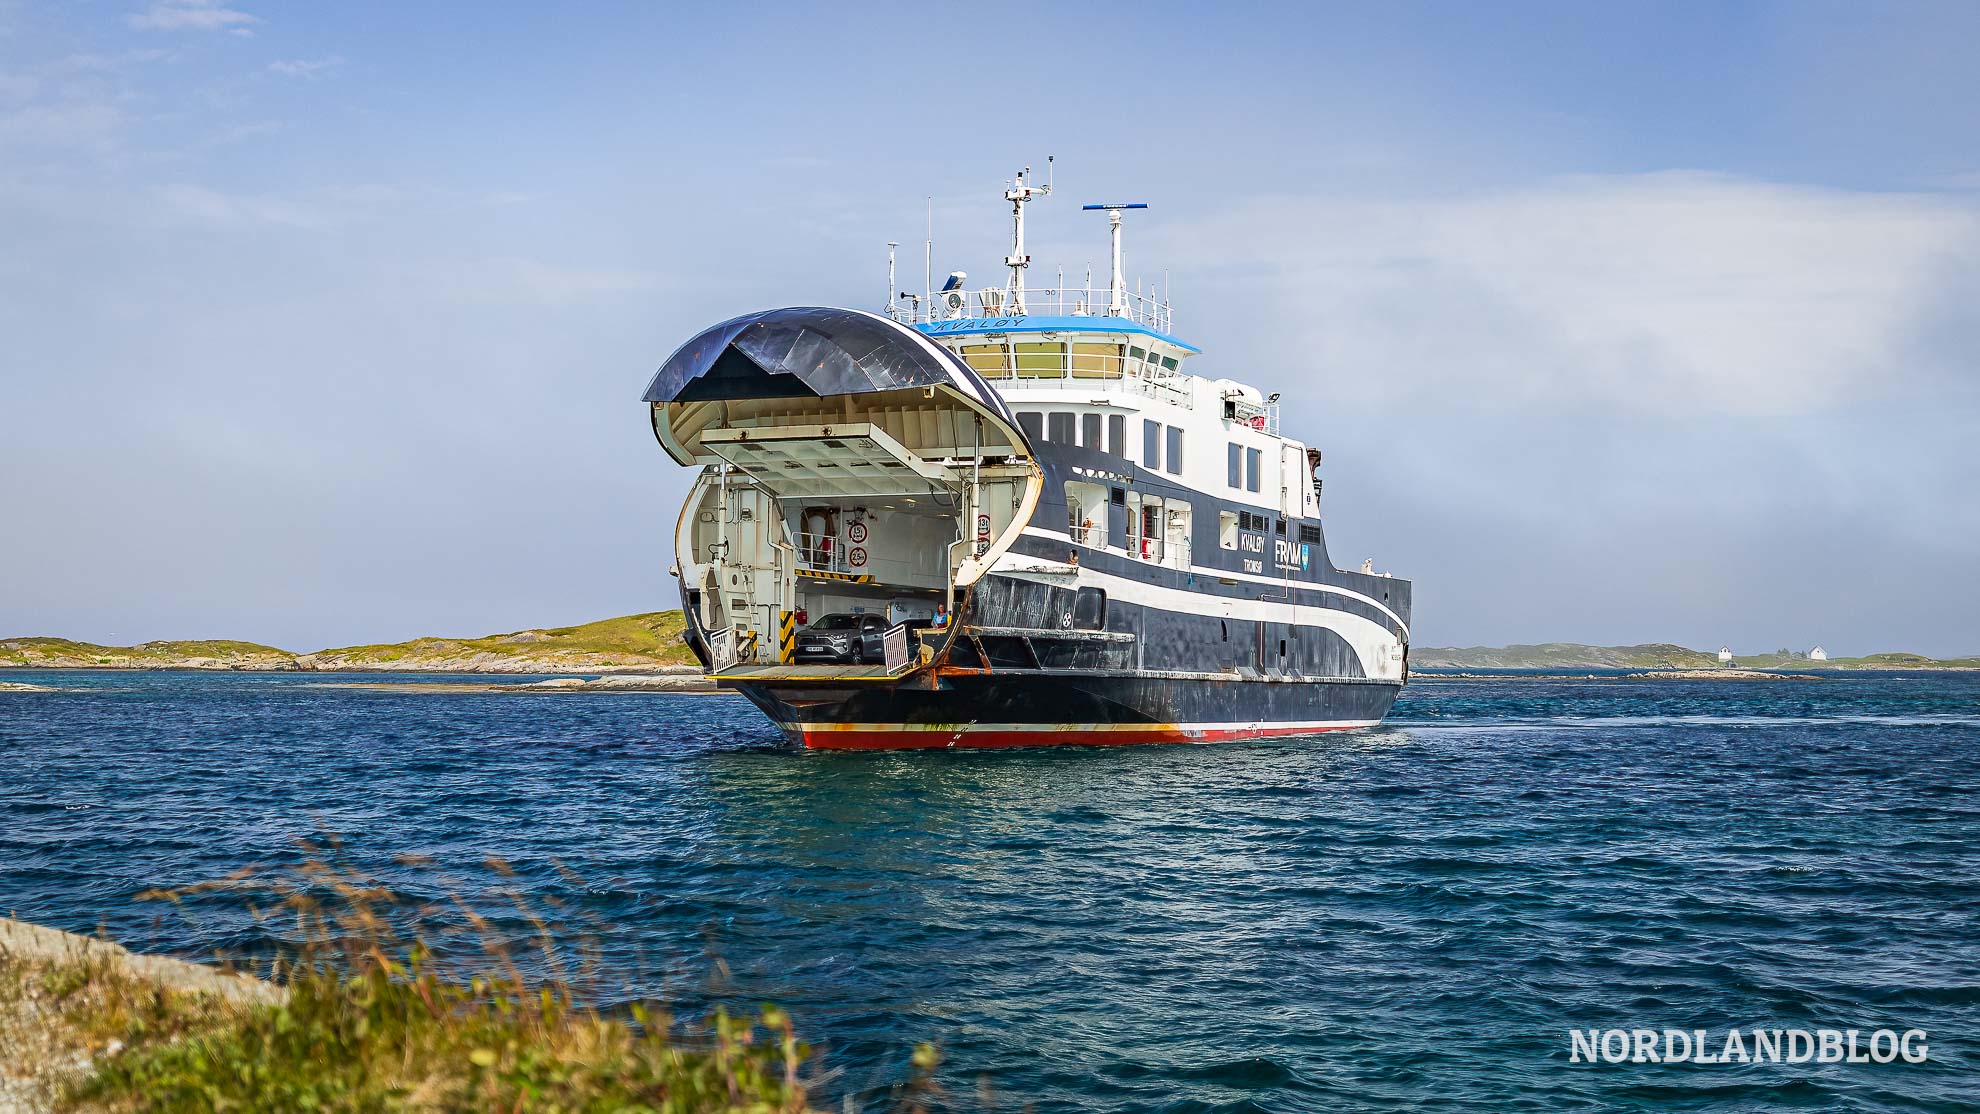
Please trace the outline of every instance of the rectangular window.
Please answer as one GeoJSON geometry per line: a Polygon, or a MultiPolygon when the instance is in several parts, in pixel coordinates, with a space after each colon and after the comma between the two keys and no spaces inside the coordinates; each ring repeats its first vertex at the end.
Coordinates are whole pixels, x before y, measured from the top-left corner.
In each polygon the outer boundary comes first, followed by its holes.
{"type": "Polygon", "coordinates": [[[1128,350],[1129,359],[1133,370],[1138,372],[1140,363],[1146,359],[1147,354],[1144,348],[1130,346],[1128,350]]]}
{"type": "Polygon", "coordinates": [[[1075,444],[1074,433],[1075,415],[1069,412],[1053,412],[1048,415],[1048,431],[1047,440],[1053,443],[1066,444],[1075,444]]]}
{"type": "Polygon", "coordinates": [[[1238,545],[1238,538],[1239,518],[1237,513],[1226,511],[1219,511],[1219,547],[1226,550],[1235,550],[1238,545]]]}
{"type": "Polygon", "coordinates": [[[1279,536],[1283,537],[1287,534],[1286,525],[1286,520],[1280,519],[1274,523],[1274,532],[1279,536]]]}
{"type": "Polygon", "coordinates": [[[1082,446],[1098,450],[1102,448],[1101,439],[1102,415],[1095,413],[1085,413],[1080,415],[1080,442],[1082,446]]]}
{"type": "Polygon", "coordinates": [[[1021,411],[1016,414],[1021,431],[1035,444],[1044,441],[1043,414],[1039,412],[1021,411]]]}
{"type": "Polygon", "coordinates": [[[1253,448],[1245,449],[1245,488],[1251,492],[1259,492],[1261,481],[1260,476],[1262,459],[1261,450],[1253,448]]]}
{"type": "Polygon", "coordinates": [[[1077,378],[1107,378],[1120,376],[1122,346],[1115,344],[1106,344],[1086,342],[1075,342],[1072,347],[1072,375],[1077,378]]]}
{"type": "Polygon", "coordinates": [[[1128,452],[1125,437],[1125,415],[1114,414],[1107,417],[1107,451],[1115,456],[1126,457],[1128,452]]]}
{"type": "Polygon", "coordinates": [[[1064,375],[1064,345],[1059,343],[1021,342],[1013,345],[1015,358],[1016,374],[1020,377],[1058,378],[1064,375]]]}
{"type": "Polygon", "coordinates": [[[1242,447],[1236,443],[1228,443],[1227,448],[1227,485],[1233,488],[1238,488],[1242,486],[1242,447]]]}
{"type": "Polygon", "coordinates": [[[1177,358],[1165,356],[1161,358],[1161,364],[1165,370],[1173,372],[1177,370],[1178,366],[1177,358]]]}
{"type": "Polygon", "coordinates": [[[1309,524],[1302,524],[1299,528],[1299,539],[1302,543],[1317,544],[1321,542],[1321,531],[1319,527],[1309,524]]]}
{"type": "Polygon", "coordinates": [[[1151,469],[1158,469],[1161,465],[1161,423],[1143,419],[1143,439],[1142,466],[1151,469]]]}
{"type": "Polygon", "coordinates": [[[1167,431],[1167,465],[1166,470],[1172,474],[1181,475],[1183,468],[1183,431],[1180,427],[1168,426],[1167,431]]]}
{"type": "Polygon", "coordinates": [[[986,376],[996,377],[1010,374],[1008,354],[1004,344],[1000,342],[993,344],[965,345],[959,348],[964,361],[974,370],[986,376]]]}

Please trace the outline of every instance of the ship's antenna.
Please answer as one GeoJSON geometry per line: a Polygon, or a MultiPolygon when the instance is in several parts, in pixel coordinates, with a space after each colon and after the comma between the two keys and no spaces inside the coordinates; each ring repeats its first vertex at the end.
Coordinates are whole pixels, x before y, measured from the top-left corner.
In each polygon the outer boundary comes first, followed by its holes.
{"type": "Polygon", "coordinates": [[[1108,211],[1111,241],[1111,268],[1109,290],[1109,316],[1125,316],[1126,302],[1121,246],[1122,212],[1129,209],[1148,209],[1148,204],[1118,202],[1082,205],[1083,211],[1108,211]]]}
{"type": "Polygon", "coordinates": [[[1004,198],[1013,204],[1014,234],[1012,251],[1004,263],[1012,272],[1010,283],[1011,313],[1018,317],[1027,313],[1023,275],[1030,262],[1030,256],[1025,252],[1024,233],[1024,205],[1035,198],[1048,195],[1053,187],[1049,183],[1049,169],[1052,164],[1052,157],[1048,155],[1048,185],[1040,186],[1027,183],[1026,178],[1032,171],[1028,165],[1017,176],[1011,187],[1005,191],[1004,198]]]}
{"type": "Polygon", "coordinates": [[[932,267],[932,195],[927,198],[927,238],[925,242],[925,279],[924,296],[921,306],[933,307],[932,267]]]}
{"type": "Polygon", "coordinates": [[[896,250],[899,244],[890,240],[887,244],[888,252],[888,289],[887,304],[891,309],[894,305],[897,297],[896,274],[896,250]]]}

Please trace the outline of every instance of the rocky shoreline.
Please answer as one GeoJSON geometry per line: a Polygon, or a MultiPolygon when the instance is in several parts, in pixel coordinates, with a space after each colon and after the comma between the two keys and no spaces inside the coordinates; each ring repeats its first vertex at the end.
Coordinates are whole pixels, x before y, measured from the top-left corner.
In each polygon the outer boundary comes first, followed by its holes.
{"type": "Polygon", "coordinates": [[[77,1026],[61,988],[87,980],[150,988],[150,992],[241,1007],[276,1004],[284,1000],[284,990],[260,979],[174,958],[134,953],[115,943],[0,916],[0,1114],[43,1114],[56,1108],[64,1086],[90,1072],[105,1057],[117,1056],[123,1049],[119,1040],[100,1043],[100,1037],[77,1026]]]}

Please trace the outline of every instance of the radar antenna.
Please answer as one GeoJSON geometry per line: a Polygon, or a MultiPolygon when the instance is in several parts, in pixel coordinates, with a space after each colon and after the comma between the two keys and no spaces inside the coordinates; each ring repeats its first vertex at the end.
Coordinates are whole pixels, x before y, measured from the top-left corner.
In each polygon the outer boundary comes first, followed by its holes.
{"type": "Polygon", "coordinates": [[[1129,209],[1147,209],[1148,204],[1116,202],[1082,205],[1082,211],[1104,210],[1108,212],[1111,238],[1111,263],[1108,316],[1126,316],[1126,294],[1123,275],[1121,242],[1122,212],[1129,209]]]}
{"type": "Polygon", "coordinates": [[[1032,169],[1028,165],[1017,175],[1011,187],[1005,191],[1004,198],[1013,204],[1014,231],[1013,250],[1004,263],[1011,269],[1010,292],[1010,314],[1017,316],[1026,315],[1027,309],[1025,302],[1024,271],[1030,265],[1030,256],[1025,252],[1024,231],[1024,205],[1036,198],[1049,195],[1052,190],[1052,172],[1054,157],[1048,155],[1048,182],[1042,186],[1028,183],[1026,179],[1032,169]]]}

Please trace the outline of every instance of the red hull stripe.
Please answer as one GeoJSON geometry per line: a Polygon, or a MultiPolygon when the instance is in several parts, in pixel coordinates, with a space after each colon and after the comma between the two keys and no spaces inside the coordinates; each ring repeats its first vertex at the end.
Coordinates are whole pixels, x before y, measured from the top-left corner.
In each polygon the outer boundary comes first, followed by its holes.
{"type": "Polygon", "coordinates": [[[1062,745],[1114,745],[1225,741],[1273,736],[1304,735],[1374,726],[1377,721],[1332,721],[1294,724],[1083,724],[1026,725],[1006,724],[936,725],[849,724],[784,724],[785,731],[808,748],[838,750],[1027,747],[1062,745]]]}

